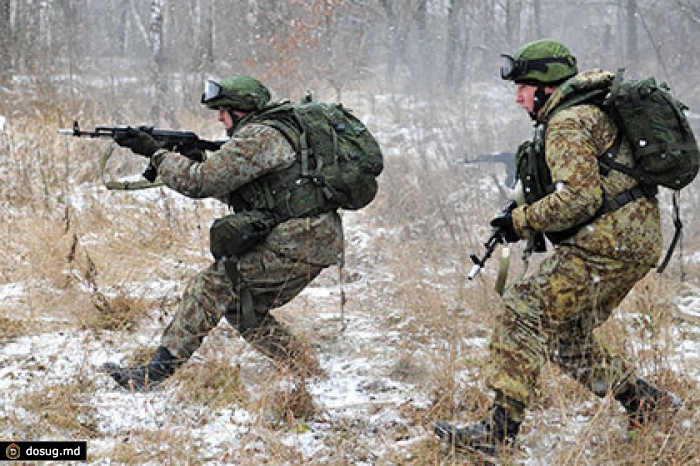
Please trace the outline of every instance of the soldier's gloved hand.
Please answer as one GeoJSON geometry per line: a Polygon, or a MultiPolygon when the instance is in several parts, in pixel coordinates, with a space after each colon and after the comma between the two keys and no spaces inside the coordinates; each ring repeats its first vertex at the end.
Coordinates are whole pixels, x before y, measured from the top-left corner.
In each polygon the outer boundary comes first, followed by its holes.
{"type": "Polygon", "coordinates": [[[117,133],[114,138],[115,142],[119,145],[130,149],[135,153],[150,158],[157,150],[163,147],[151,136],[146,132],[133,128],[129,128],[124,131],[117,133]]]}
{"type": "Polygon", "coordinates": [[[499,214],[491,220],[490,225],[495,228],[499,229],[502,237],[505,241],[509,243],[513,243],[518,242],[520,238],[515,231],[512,216],[512,211],[508,211],[499,214]]]}

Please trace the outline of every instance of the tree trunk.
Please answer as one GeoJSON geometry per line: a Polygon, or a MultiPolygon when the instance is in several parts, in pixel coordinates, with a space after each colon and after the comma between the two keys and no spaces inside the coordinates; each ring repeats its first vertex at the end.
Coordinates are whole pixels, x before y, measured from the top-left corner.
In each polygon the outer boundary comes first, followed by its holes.
{"type": "Polygon", "coordinates": [[[152,85],[155,91],[151,109],[151,117],[154,124],[160,123],[161,114],[160,109],[164,102],[164,97],[167,86],[163,74],[164,69],[163,56],[163,14],[165,7],[165,0],[151,0],[150,15],[148,34],[151,57],[150,75],[152,85]]]}
{"type": "Polygon", "coordinates": [[[418,78],[423,87],[427,87],[431,79],[433,64],[432,55],[430,50],[430,46],[432,42],[429,36],[427,25],[427,0],[421,0],[416,7],[416,12],[415,16],[418,42],[418,62],[417,64],[418,78]]]}
{"type": "Polygon", "coordinates": [[[638,62],[637,35],[637,4],[636,0],[628,0],[627,5],[627,60],[634,63],[638,62]]]}
{"type": "Polygon", "coordinates": [[[389,41],[388,39],[390,50],[387,65],[387,81],[390,87],[394,88],[397,58],[397,52],[396,45],[397,47],[398,27],[399,27],[397,15],[393,9],[390,1],[386,0],[381,0],[380,2],[386,13],[388,23],[389,41]]]}
{"type": "Polygon", "coordinates": [[[458,88],[464,78],[464,73],[467,58],[466,55],[467,48],[466,43],[466,39],[468,32],[465,25],[461,21],[462,16],[463,4],[462,0],[451,0],[447,7],[447,48],[445,52],[445,84],[452,89],[458,88]],[[464,29],[464,40],[460,33],[464,29]]]}
{"type": "Polygon", "coordinates": [[[521,15],[522,5],[522,0],[507,0],[506,7],[506,40],[510,49],[514,50],[520,46],[521,15]]]}
{"type": "Polygon", "coordinates": [[[199,28],[200,36],[199,44],[200,56],[197,61],[198,69],[201,70],[208,68],[214,63],[214,46],[213,42],[214,32],[214,4],[215,0],[202,0],[201,7],[201,23],[199,28]]]}
{"type": "Polygon", "coordinates": [[[10,45],[12,41],[11,8],[11,0],[0,0],[0,86],[5,85],[11,80],[13,68],[12,61],[12,56],[10,50],[10,45]]]}

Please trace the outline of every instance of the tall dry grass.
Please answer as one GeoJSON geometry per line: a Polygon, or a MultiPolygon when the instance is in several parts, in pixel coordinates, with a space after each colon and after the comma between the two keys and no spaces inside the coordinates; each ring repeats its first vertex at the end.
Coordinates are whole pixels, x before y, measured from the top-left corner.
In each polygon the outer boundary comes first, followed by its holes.
{"type": "MultiPolygon", "coordinates": [[[[442,418],[464,423],[479,419],[492,401],[482,382],[496,294],[493,288],[497,258],[475,282],[466,282],[471,253],[481,253],[489,218],[503,203],[502,193],[482,181],[484,168],[474,170],[453,162],[464,154],[501,149],[490,137],[505,129],[470,113],[471,100],[456,101],[445,114],[446,104],[418,112],[395,100],[393,107],[377,104],[374,120],[388,156],[378,199],[362,212],[345,214],[346,224],[370,237],[361,249],[353,250],[349,240],[346,271],[350,281],[367,275],[378,280],[364,292],[351,295],[347,312],[370,316],[378,332],[396,335],[386,350],[390,379],[415,387],[416,394],[432,400],[427,406],[408,403],[396,407],[403,419],[378,432],[368,419],[328,418],[305,388],[269,366],[224,326],[214,330],[194,359],[165,384],[176,391],[165,401],[172,409],[166,424],[154,429],[131,428],[116,434],[101,432],[92,399],[98,398],[94,368],[87,367],[73,382],[50,383],[48,392],[32,392],[30,380],[16,402],[27,418],[15,415],[0,421],[0,427],[29,439],[54,438],[114,442],[104,455],[89,460],[131,464],[193,464],[211,461],[241,464],[459,464],[470,460],[444,452],[430,434],[431,422],[442,418]],[[237,439],[229,451],[208,456],[185,432],[205,422],[204,414],[183,420],[176,412],[214,412],[239,407],[257,415],[253,428],[230,434],[237,439]],[[306,432],[314,419],[330,424],[333,434],[326,437],[322,459],[309,458],[281,442],[281,434],[306,432]],[[366,449],[368,430],[388,447],[378,457],[366,449]],[[419,442],[409,442],[418,432],[424,436],[419,442]],[[410,128],[406,135],[392,129],[410,128]]],[[[76,112],[85,122],[105,118],[96,104],[47,106],[37,99],[35,112],[12,113],[6,132],[0,133],[0,156],[4,158],[0,196],[1,283],[23,285],[17,298],[0,304],[0,341],[6,344],[22,336],[54,332],[86,331],[106,351],[129,339],[143,327],[152,328],[153,341],[169,319],[187,277],[208,262],[207,226],[226,209],[187,200],[160,189],[145,196],[108,192],[98,184],[97,161],[109,142],[59,138],[54,130],[76,112]]],[[[624,418],[614,401],[596,399],[549,366],[541,377],[539,396],[523,427],[522,446],[502,458],[505,463],[515,464],[545,458],[553,464],[578,465],[690,464],[700,456],[697,428],[687,429],[675,422],[630,437],[623,426],[624,418]]],[[[699,382],[678,369],[676,298],[700,282],[698,262],[685,262],[682,284],[677,261],[666,275],[649,274],[625,300],[618,315],[599,330],[613,346],[626,349],[651,381],[675,391],[687,402],[682,415],[698,424],[699,382]]],[[[340,344],[339,330],[314,320],[315,304],[299,300],[279,312],[298,333],[308,337],[322,355],[345,349],[349,357],[376,357],[377,351],[358,342],[353,354],[340,344]]],[[[143,162],[120,153],[116,175],[139,172],[143,162]]],[[[700,239],[693,228],[687,228],[685,255],[700,250],[700,239]]],[[[197,130],[210,127],[186,113],[179,119],[197,130]]],[[[144,361],[154,349],[149,343],[136,352],[130,361],[144,361]]],[[[697,357],[679,364],[698,373],[697,357]]],[[[511,277],[523,269],[514,259],[511,277]]],[[[368,410],[368,416],[382,412],[379,405],[368,410]]],[[[504,128],[522,130],[516,122],[504,128]]]]}

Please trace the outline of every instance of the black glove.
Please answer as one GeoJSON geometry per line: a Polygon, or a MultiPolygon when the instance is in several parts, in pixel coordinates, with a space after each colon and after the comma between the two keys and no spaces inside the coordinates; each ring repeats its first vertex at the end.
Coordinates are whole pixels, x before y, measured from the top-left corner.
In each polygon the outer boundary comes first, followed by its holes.
{"type": "Polygon", "coordinates": [[[151,136],[146,132],[133,128],[129,128],[124,131],[119,132],[115,135],[114,140],[119,145],[130,149],[135,153],[150,158],[157,150],[163,147],[151,136]]]}
{"type": "Polygon", "coordinates": [[[509,243],[514,243],[520,240],[519,236],[516,234],[513,223],[512,216],[512,210],[507,210],[500,213],[490,221],[490,225],[499,230],[502,238],[509,243]]]}

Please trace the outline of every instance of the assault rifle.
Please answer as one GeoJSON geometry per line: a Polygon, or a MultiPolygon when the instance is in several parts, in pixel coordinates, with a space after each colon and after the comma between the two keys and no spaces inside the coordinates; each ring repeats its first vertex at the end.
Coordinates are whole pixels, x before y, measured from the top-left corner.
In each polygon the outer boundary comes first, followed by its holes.
{"type": "MultiPolygon", "coordinates": [[[[468,279],[471,280],[477,276],[484,267],[486,262],[492,255],[497,245],[505,243],[505,234],[501,228],[494,227],[491,235],[484,244],[486,250],[482,257],[480,258],[473,254],[469,256],[474,264],[468,275],[468,279]]],[[[541,253],[547,251],[545,235],[540,232],[536,232],[528,241],[523,253],[523,261],[527,262],[530,255],[534,252],[541,253]]],[[[496,283],[496,288],[500,295],[504,287],[507,274],[507,264],[504,271],[502,262],[496,283]]],[[[497,214],[496,218],[508,216],[519,204],[514,200],[509,200],[505,207],[497,214]]],[[[508,257],[504,255],[507,261],[508,257]]]]}
{"type": "MultiPolygon", "coordinates": [[[[474,264],[471,269],[468,275],[468,279],[471,280],[477,276],[484,267],[486,262],[492,255],[497,245],[505,243],[504,234],[501,228],[496,227],[492,229],[492,234],[484,244],[486,250],[481,259],[474,254],[471,254],[470,257],[474,264]]],[[[508,216],[517,206],[517,202],[511,199],[497,216],[508,216]]]]}
{"type": "Polygon", "coordinates": [[[497,152],[495,153],[478,155],[472,158],[464,158],[457,161],[457,162],[467,164],[489,163],[496,164],[504,164],[506,175],[505,186],[512,187],[515,180],[516,172],[516,165],[515,154],[511,152],[497,152]]]}
{"type": "MultiPolygon", "coordinates": [[[[100,138],[109,138],[113,139],[133,128],[146,132],[162,145],[164,149],[179,153],[197,162],[203,162],[203,151],[217,151],[226,141],[210,141],[199,138],[194,132],[159,129],[147,126],[140,126],[134,127],[122,125],[118,126],[97,126],[94,131],[81,131],[78,121],[74,121],[72,129],[58,129],[59,134],[79,137],[100,138]]],[[[156,169],[150,163],[142,175],[146,180],[153,182],[157,175],[156,169]]]]}

